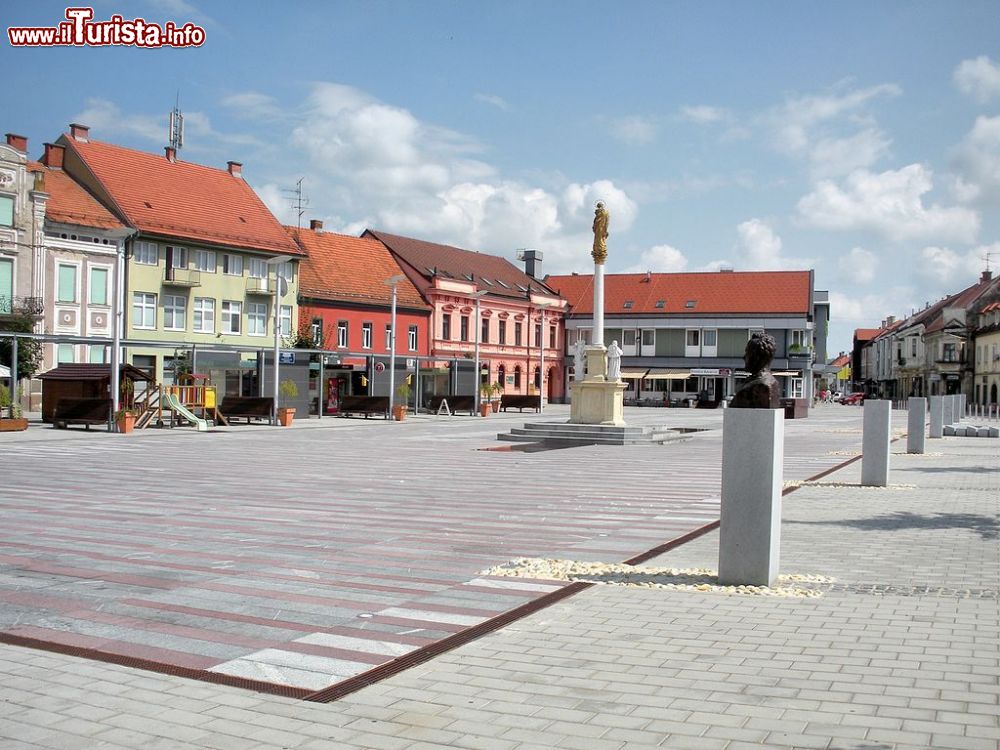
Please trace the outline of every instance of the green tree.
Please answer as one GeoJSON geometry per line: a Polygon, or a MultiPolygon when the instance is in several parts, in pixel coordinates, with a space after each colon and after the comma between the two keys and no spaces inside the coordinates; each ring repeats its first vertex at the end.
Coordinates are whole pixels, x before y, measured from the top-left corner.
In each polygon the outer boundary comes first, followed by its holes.
{"type": "MultiPolygon", "coordinates": [[[[17,378],[22,379],[31,378],[41,367],[43,359],[42,343],[34,340],[18,339],[18,359],[17,378]]],[[[0,322],[0,331],[7,331],[21,333],[31,333],[35,322],[33,317],[21,314],[15,313],[0,322]]],[[[3,337],[0,341],[0,362],[11,363],[11,349],[12,339],[3,337]]]]}

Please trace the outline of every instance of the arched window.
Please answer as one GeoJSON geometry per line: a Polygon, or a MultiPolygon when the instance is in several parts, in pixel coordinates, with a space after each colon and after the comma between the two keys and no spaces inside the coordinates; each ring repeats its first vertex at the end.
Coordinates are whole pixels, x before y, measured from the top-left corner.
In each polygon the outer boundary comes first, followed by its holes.
{"type": "Polygon", "coordinates": [[[504,364],[499,364],[497,370],[497,382],[502,386],[506,386],[506,370],[504,364]]]}
{"type": "Polygon", "coordinates": [[[540,389],[541,385],[541,370],[539,366],[535,366],[534,371],[534,384],[536,389],[540,389]]]}
{"type": "Polygon", "coordinates": [[[522,373],[521,366],[517,365],[514,370],[514,387],[519,390],[521,386],[521,377],[522,373]]]}

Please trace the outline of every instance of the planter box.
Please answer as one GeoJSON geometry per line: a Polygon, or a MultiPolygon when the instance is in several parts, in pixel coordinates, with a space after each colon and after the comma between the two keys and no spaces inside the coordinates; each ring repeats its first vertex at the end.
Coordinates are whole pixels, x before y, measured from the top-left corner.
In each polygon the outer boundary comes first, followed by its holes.
{"type": "Polygon", "coordinates": [[[296,412],[296,408],[286,408],[284,407],[277,410],[277,418],[280,425],[284,427],[288,427],[292,424],[296,412]]]}
{"type": "Polygon", "coordinates": [[[0,432],[15,431],[23,431],[28,429],[28,420],[25,418],[0,418],[0,432]]]}

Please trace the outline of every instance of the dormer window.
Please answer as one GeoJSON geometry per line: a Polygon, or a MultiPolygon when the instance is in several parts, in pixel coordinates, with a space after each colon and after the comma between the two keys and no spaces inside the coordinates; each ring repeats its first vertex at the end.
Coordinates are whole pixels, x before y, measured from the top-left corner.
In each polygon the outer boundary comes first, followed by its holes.
{"type": "Polygon", "coordinates": [[[626,300],[623,305],[624,310],[625,309],[632,309],[633,307],[634,301],[632,300],[626,300]]]}
{"type": "Polygon", "coordinates": [[[696,305],[696,300],[687,300],[685,304],[685,308],[688,309],[694,309],[696,305]]]}
{"type": "Polygon", "coordinates": [[[665,300],[657,300],[655,304],[655,308],[658,309],[664,309],[665,307],[665,300]]]}

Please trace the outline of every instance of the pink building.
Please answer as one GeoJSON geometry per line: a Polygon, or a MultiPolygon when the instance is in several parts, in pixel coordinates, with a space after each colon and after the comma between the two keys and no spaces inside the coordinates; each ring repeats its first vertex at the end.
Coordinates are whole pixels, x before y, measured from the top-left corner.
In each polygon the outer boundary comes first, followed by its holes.
{"type": "MultiPolygon", "coordinates": [[[[439,379],[446,380],[450,361],[473,359],[477,334],[480,342],[480,383],[502,383],[507,394],[544,393],[548,401],[564,401],[564,317],[568,303],[542,282],[500,257],[368,229],[363,236],[377,238],[388,248],[401,268],[431,308],[430,356],[440,358],[439,379]]],[[[434,386],[438,393],[448,390],[443,382],[434,386]]]]}

